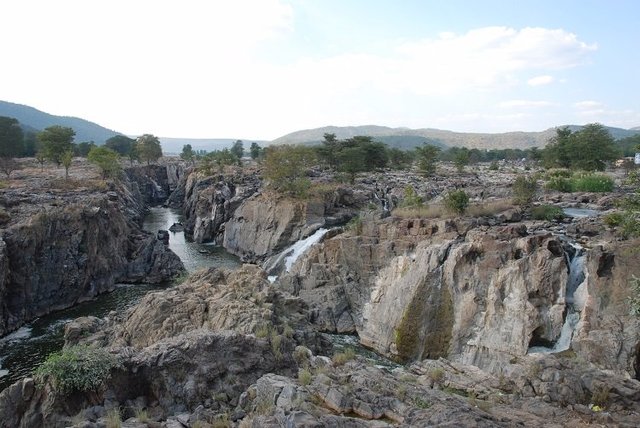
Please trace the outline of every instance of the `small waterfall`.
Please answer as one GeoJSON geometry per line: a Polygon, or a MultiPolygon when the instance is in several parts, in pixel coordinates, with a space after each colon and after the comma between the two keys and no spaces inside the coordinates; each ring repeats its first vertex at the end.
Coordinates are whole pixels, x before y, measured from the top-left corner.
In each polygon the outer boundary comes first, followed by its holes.
{"type": "Polygon", "coordinates": [[[566,286],[565,300],[566,302],[566,311],[565,320],[560,335],[552,347],[548,347],[538,346],[530,347],[528,353],[555,353],[565,351],[570,348],[573,335],[580,319],[580,312],[584,306],[584,302],[576,296],[576,292],[583,286],[586,280],[585,267],[585,253],[583,248],[577,244],[571,244],[575,251],[572,257],[567,253],[567,259],[569,267],[569,274],[566,286]]]}
{"type": "MultiPolygon", "coordinates": [[[[284,259],[284,266],[285,272],[289,272],[295,261],[311,247],[320,241],[329,230],[328,229],[320,228],[313,234],[304,239],[298,241],[281,253],[266,271],[271,273],[277,270],[283,261],[284,259]]],[[[275,275],[270,275],[268,278],[270,282],[274,282],[278,277],[275,275]]]]}

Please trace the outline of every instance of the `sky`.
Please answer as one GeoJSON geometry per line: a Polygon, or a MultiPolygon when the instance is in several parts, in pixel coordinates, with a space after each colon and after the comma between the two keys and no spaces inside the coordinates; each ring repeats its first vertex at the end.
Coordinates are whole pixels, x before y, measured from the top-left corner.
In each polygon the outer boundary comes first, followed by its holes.
{"type": "Polygon", "coordinates": [[[381,125],[393,127],[434,128],[465,132],[539,131],[564,124],[600,123],[625,128],[640,126],[640,57],[638,53],[640,0],[502,0],[226,0],[102,0],[22,0],[2,3],[2,61],[0,65],[0,99],[31,106],[56,115],[77,116],[131,136],[149,133],[162,137],[272,139],[297,130],[329,126],[381,125]]]}

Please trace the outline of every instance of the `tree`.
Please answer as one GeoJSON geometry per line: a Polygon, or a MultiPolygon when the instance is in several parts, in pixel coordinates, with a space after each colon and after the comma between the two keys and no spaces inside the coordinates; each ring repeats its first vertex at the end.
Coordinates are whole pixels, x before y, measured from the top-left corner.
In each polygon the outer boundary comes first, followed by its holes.
{"type": "Polygon", "coordinates": [[[28,131],[24,133],[24,144],[23,156],[28,157],[35,157],[35,155],[40,148],[40,144],[37,140],[36,132],[28,131]]]}
{"type": "Polygon", "coordinates": [[[560,128],[556,128],[556,135],[549,140],[547,146],[544,148],[542,156],[545,167],[552,167],[569,168],[571,165],[571,160],[570,156],[572,132],[568,127],[564,127],[560,128]]]}
{"type": "Polygon", "coordinates": [[[453,213],[460,215],[464,214],[468,206],[469,202],[469,197],[465,191],[461,190],[455,190],[447,193],[444,197],[444,204],[447,210],[453,213]]]}
{"type": "Polygon", "coordinates": [[[214,151],[209,153],[205,155],[203,159],[202,170],[207,174],[212,174],[213,166],[216,165],[219,172],[221,173],[225,166],[234,165],[238,164],[238,158],[227,148],[219,151],[214,151]]]}
{"type": "Polygon", "coordinates": [[[316,162],[316,155],[314,149],[300,145],[281,145],[277,146],[271,146],[265,149],[264,174],[269,181],[269,185],[276,190],[285,193],[295,196],[304,196],[310,185],[310,183],[306,176],[308,169],[316,162]]]}
{"type": "Polygon", "coordinates": [[[260,158],[264,155],[264,151],[262,147],[255,142],[252,142],[250,148],[250,155],[253,160],[260,158]]]}
{"type": "Polygon", "coordinates": [[[462,172],[463,171],[465,166],[469,164],[470,158],[469,150],[463,147],[463,148],[457,151],[454,158],[454,163],[458,172],[462,172]]]}
{"type": "Polygon", "coordinates": [[[13,158],[22,155],[24,147],[23,148],[24,136],[22,130],[17,119],[9,117],[0,116],[0,158],[13,158]]]}
{"type": "Polygon", "coordinates": [[[606,166],[606,162],[618,159],[619,153],[615,145],[615,141],[608,131],[603,125],[596,123],[586,125],[580,130],[573,134],[572,149],[570,152],[571,167],[581,169],[588,171],[603,171],[606,166]]]}
{"type": "Polygon", "coordinates": [[[74,148],[74,154],[81,157],[86,158],[91,149],[96,146],[95,142],[91,141],[85,141],[87,142],[82,142],[77,144],[74,148]]]}
{"type": "Polygon", "coordinates": [[[61,158],[61,162],[65,169],[65,180],[68,180],[69,176],[69,170],[72,164],[73,160],[73,152],[72,150],[68,150],[62,154],[61,158]]]}
{"type": "Polygon", "coordinates": [[[36,161],[40,164],[41,168],[41,171],[45,170],[44,169],[44,165],[46,162],[47,158],[43,150],[38,150],[35,155],[36,161]]]}
{"type": "Polygon", "coordinates": [[[407,151],[397,148],[392,148],[388,150],[389,163],[391,168],[399,170],[403,170],[409,167],[417,154],[413,151],[407,151]]]}
{"type": "Polygon", "coordinates": [[[534,197],[537,190],[537,182],[535,178],[527,178],[523,176],[518,176],[515,181],[512,188],[513,194],[513,199],[514,203],[521,206],[525,206],[531,203],[534,197]]]}
{"type": "Polygon", "coordinates": [[[185,144],[187,145],[183,145],[182,151],[180,155],[181,159],[182,159],[187,162],[192,163],[193,163],[194,159],[194,155],[192,147],[190,144],[185,144]]]}
{"type": "Polygon", "coordinates": [[[423,146],[416,148],[416,153],[418,160],[418,168],[421,173],[426,176],[430,176],[434,174],[436,170],[436,164],[438,157],[440,153],[440,148],[432,145],[424,144],[423,146]]]}
{"type": "Polygon", "coordinates": [[[95,147],[88,153],[88,161],[96,165],[100,168],[103,178],[113,177],[112,178],[117,177],[121,170],[118,153],[104,146],[100,147],[95,147]]]}
{"type": "Polygon", "coordinates": [[[143,161],[145,161],[148,165],[152,162],[156,162],[163,155],[161,145],[159,139],[155,136],[151,134],[144,134],[138,138],[135,146],[139,157],[143,161]]]}
{"type": "Polygon", "coordinates": [[[134,147],[136,143],[136,140],[123,135],[117,135],[106,140],[104,146],[116,152],[122,156],[129,156],[134,147]]]}
{"type": "Polygon", "coordinates": [[[238,160],[238,163],[240,163],[240,159],[241,159],[244,153],[243,143],[242,140],[236,140],[233,144],[230,150],[232,154],[234,154],[238,160]]]}
{"type": "Polygon", "coordinates": [[[0,170],[6,175],[7,179],[10,179],[11,173],[22,168],[22,165],[13,158],[5,157],[0,157],[0,170]]]}
{"type": "Polygon", "coordinates": [[[75,131],[72,128],[56,125],[47,128],[36,136],[41,143],[44,155],[58,166],[61,165],[62,157],[66,151],[73,150],[73,140],[75,135],[75,131]]]}
{"type": "Polygon", "coordinates": [[[349,177],[350,182],[352,185],[355,181],[356,176],[358,172],[363,172],[367,170],[366,158],[367,154],[363,147],[354,146],[344,148],[337,153],[336,157],[339,167],[339,171],[346,173],[349,177]]]}

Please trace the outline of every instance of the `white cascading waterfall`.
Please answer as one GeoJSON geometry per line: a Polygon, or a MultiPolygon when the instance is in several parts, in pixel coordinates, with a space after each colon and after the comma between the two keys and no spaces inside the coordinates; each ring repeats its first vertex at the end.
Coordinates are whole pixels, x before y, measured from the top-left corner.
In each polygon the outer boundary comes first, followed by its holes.
{"type": "MultiPolygon", "coordinates": [[[[284,264],[285,272],[289,272],[289,271],[297,259],[315,244],[319,242],[329,230],[328,229],[320,228],[316,232],[304,239],[298,241],[281,253],[272,265],[271,265],[267,271],[274,270],[282,261],[284,258],[284,264]]],[[[268,276],[269,282],[274,282],[278,277],[274,275],[268,276]]]]}
{"type": "Polygon", "coordinates": [[[569,267],[569,276],[567,281],[565,298],[566,304],[566,314],[564,323],[559,337],[552,348],[540,346],[530,347],[528,353],[555,353],[565,351],[570,348],[572,339],[578,323],[580,319],[580,313],[584,307],[584,299],[582,296],[586,280],[585,265],[585,253],[583,248],[577,244],[571,244],[575,251],[572,257],[567,256],[569,267]]]}

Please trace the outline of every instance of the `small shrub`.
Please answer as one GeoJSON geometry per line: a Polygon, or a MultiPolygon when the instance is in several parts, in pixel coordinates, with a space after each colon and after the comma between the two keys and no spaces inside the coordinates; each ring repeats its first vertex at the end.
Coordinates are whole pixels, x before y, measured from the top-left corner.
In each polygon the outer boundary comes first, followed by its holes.
{"type": "Polygon", "coordinates": [[[546,172],[547,179],[556,178],[554,177],[570,178],[572,175],[572,171],[568,169],[552,169],[546,172]]]}
{"type": "Polygon", "coordinates": [[[281,348],[283,336],[279,335],[276,331],[272,331],[272,333],[270,339],[271,346],[272,352],[273,353],[276,360],[277,361],[282,361],[284,357],[281,348]]]}
{"type": "Polygon", "coordinates": [[[84,392],[89,391],[98,391],[109,378],[111,370],[119,366],[117,359],[105,350],[92,348],[81,345],[77,345],[52,354],[36,369],[35,377],[38,382],[43,383],[48,379],[52,381],[55,388],[64,395],[74,391],[84,392]]]}
{"type": "Polygon", "coordinates": [[[135,418],[139,421],[137,422],[145,423],[150,422],[150,418],[148,413],[146,409],[139,408],[135,410],[135,418]]]}
{"type": "Polygon", "coordinates": [[[404,198],[400,206],[403,207],[419,208],[419,207],[423,206],[423,198],[418,195],[413,186],[410,185],[405,187],[404,192],[404,198]]]}
{"type": "Polygon", "coordinates": [[[572,189],[570,180],[568,178],[560,177],[553,177],[545,184],[545,188],[549,190],[554,190],[559,191],[565,193],[571,193],[572,189]]]}
{"type": "Polygon", "coordinates": [[[122,423],[121,416],[119,408],[113,408],[107,412],[106,419],[107,419],[106,423],[106,427],[109,428],[120,428],[122,427],[122,423]]]}
{"type": "Polygon", "coordinates": [[[533,219],[538,220],[542,220],[551,221],[563,218],[564,214],[562,208],[552,205],[541,205],[532,208],[531,213],[533,219]]]}
{"type": "Polygon", "coordinates": [[[498,171],[499,169],[499,167],[498,162],[494,160],[495,161],[492,161],[488,169],[491,171],[498,171]]]}
{"type": "Polygon", "coordinates": [[[603,193],[612,191],[614,187],[614,181],[609,176],[602,174],[576,174],[571,180],[572,191],[597,192],[603,193]]]}
{"type": "Polygon", "coordinates": [[[591,401],[594,405],[605,409],[608,407],[610,400],[610,388],[605,385],[600,385],[595,387],[592,393],[591,401]]]}
{"type": "Polygon", "coordinates": [[[346,229],[356,235],[360,235],[362,234],[363,224],[362,218],[360,216],[356,216],[349,221],[346,226],[346,229]]]}
{"type": "Polygon", "coordinates": [[[513,185],[513,200],[515,204],[523,206],[530,204],[534,197],[537,190],[537,181],[533,178],[527,178],[523,176],[518,176],[515,181],[513,185]]]}
{"type": "Polygon", "coordinates": [[[607,226],[612,227],[616,227],[621,226],[624,220],[624,216],[622,213],[618,212],[615,212],[608,214],[603,217],[603,221],[607,226]]]}
{"type": "Polygon", "coordinates": [[[257,338],[266,338],[270,336],[272,329],[270,325],[266,324],[261,324],[261,325],[257,327],[254,333],[257,338]]]}
{"type": "Polygon", "coordinates": [[[301,385],[308,385],[312,382],[313,376],[311,372],[309,370],[305,369],[301,369],[298,374],[298,379],[301,385]]]}
{"type": "Polygon", "coordinates": [[[434,368],[429,371],[428,374],[430,380],[435,384],[439,384],[443,381],[445,373],[443,369],[439,367],[438,368],[434,368]]]}
{"type": "Polygon", "coordinates": [[[451,212],[460,215],[464,214],[469,204],[469,196],[465,191],[461,190],[457,190],[455,191],[450,191],[444,198],[444,206],[451,212]]]}
{"type": "Polygon", "coordinates": [[[425,400],[420,397],[415,397],[413,400],[413,404],[417,407],[421,409],[427,409],[431,407],[432,405],[433,404],[425,400]]]}
{"type": "Polygon", "coordinates": [[[349,347],[350,348],[346,348],[343,352],[335,353],[332,359],[332,360],[335,365],[343,365],[352,360],[355,359],[356,354],[354,349],[349,347]]]}

